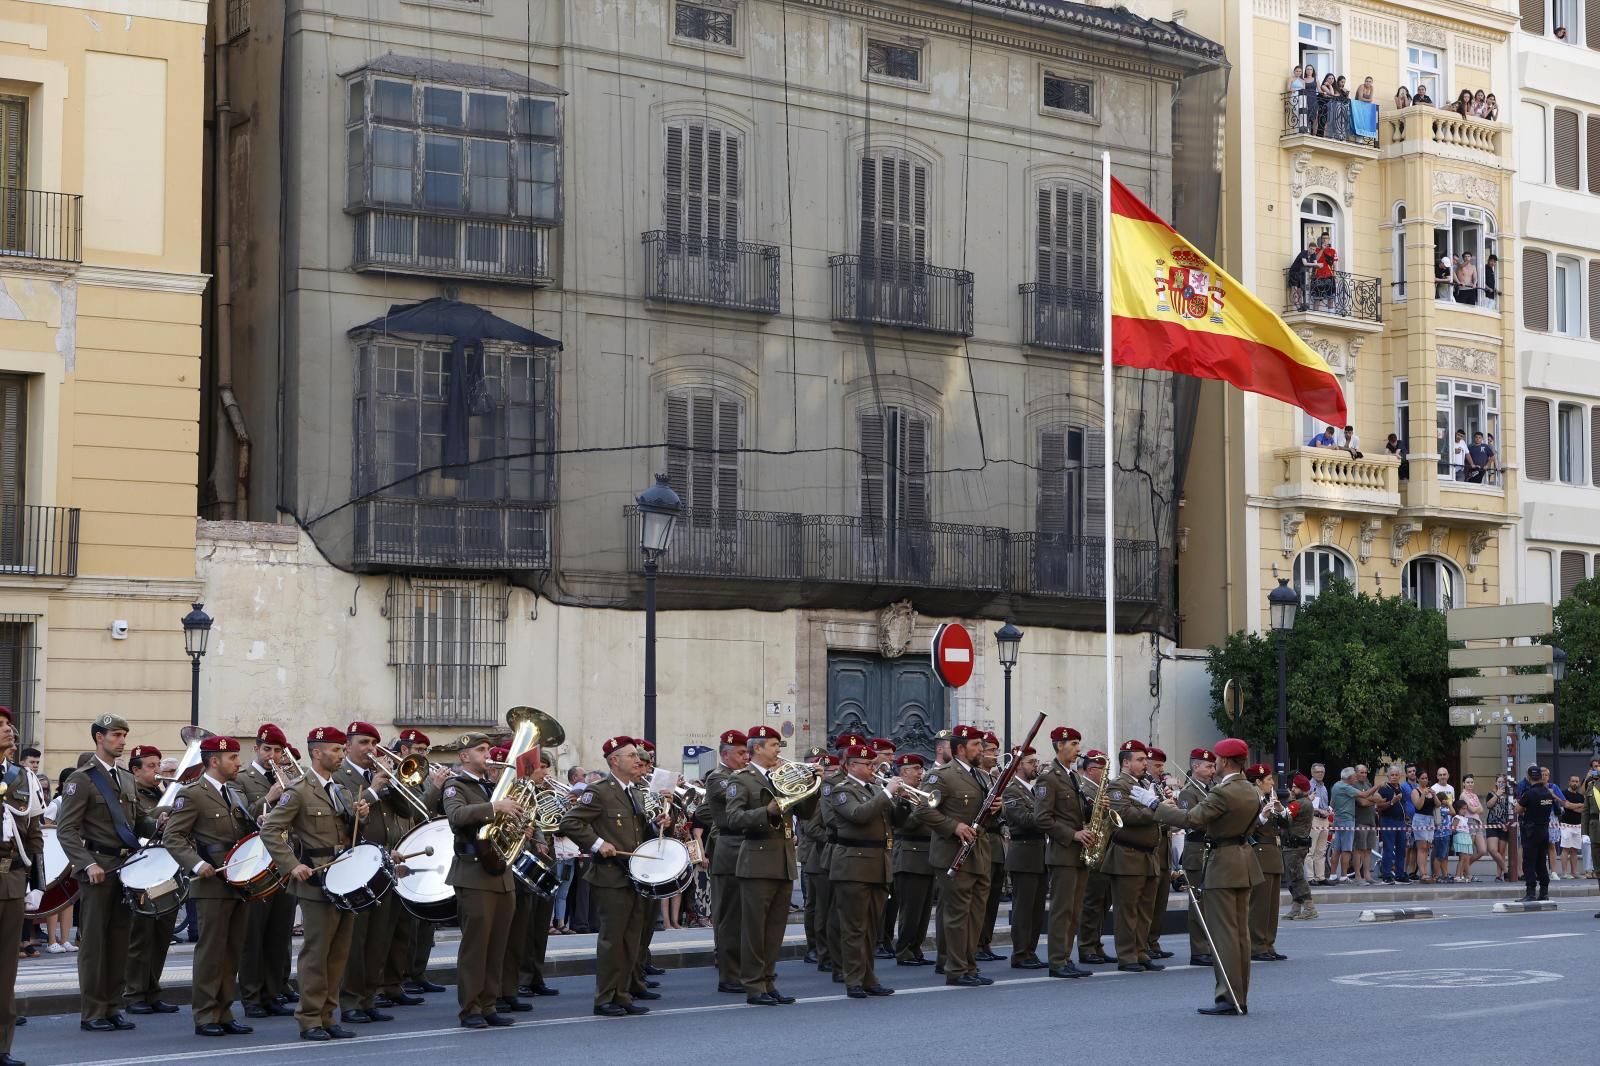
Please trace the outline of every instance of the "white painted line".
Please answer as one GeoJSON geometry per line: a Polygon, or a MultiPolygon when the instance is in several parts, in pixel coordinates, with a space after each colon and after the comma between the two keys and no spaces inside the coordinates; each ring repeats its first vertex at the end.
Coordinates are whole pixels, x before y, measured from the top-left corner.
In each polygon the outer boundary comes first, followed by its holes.
{"type": "Polygon", "coordinates": [[[1466,1020],[1491,1015],[1511,1014],[1525,1012],[1531,1005],[1537,1009],[1549,1009],[1576,1003],[1577,1001],[1562,999],[1550,1000],[1546,998],[1532,1001],[1486,1007],[1476,1007],[1470,1010],[1432,1016],[1442,1020],[1466,1020]]]}
{"type": "Polygon", "coordinates": [[[1347,951],[1328,953],[1330,957],[1339,957],[1372,955],[1398,952],[1401,949],[1387,948],[1380,948],[1376,949],[1368,949],[1347,951]]]}
{"type": "Polygon", "coordinates": [[[1479,948],[1516,946],[1520,943],[1517,941],[1490,941],[1486,942],[1441,949],[1450,951],[1463,950],[1470,950],[1479,948]]]}
{"type": "Polygon", "coordinates": [[[1440,948],[1465,947],[1479,946],[1494,943],[1496,941],[1484,940],[1469,940],[1465,941],[1436,943],[1428,946],[1440,948]]]}
{"type": "Polygon", "coordinates": [[[1577,937],[1584,935],[1583,933],[1555,933],[1551,934],[1528,935],[1517,938],[1523,940],[1535,940],[1577,937]]]}

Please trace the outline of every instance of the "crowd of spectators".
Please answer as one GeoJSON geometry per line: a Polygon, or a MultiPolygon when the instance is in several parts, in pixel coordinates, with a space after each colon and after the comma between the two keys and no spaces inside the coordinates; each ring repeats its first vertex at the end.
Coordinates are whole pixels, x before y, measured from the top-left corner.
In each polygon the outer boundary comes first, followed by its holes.
{"type": "MultiPolygon", "coordinates": [[[[1338,140],[1376,140],[1379,107],[1373,78],[1369,76],[1353,87],[1346,76],[1317,70],[1313,64],[1294,66],[1287,81],[1286,99],[1290,126],[1297,132],[1338,140]]],[[[1464,116],[1495,121],[1501,116],[1496,94],[1480,89],[1462,89],[1456,98],[1442,108],[1464,116]]],[[[1413,88],[1401,84],[1393,99],[1395,110],[1415,106],[1440,107],[1424,82],[1413,88]]]]}

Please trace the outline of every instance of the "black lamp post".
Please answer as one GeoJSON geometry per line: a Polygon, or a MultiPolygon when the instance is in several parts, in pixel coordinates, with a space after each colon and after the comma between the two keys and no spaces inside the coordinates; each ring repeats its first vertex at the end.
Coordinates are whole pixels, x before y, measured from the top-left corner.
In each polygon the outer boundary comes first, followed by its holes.
{"type": "Polygon", "coordinates": [[[214,620],[204,612],[202,603],[197,601],[192,604],[192,610],[182,618],[186,651],[192,663],[191,700],[191,726],[198,726],[199,710],[198,690],[201,660],[206,652],[209,633],[214,620]]]}
{"type": "Polygon", "coordinates": [[[1289,791],[1286,775],[1288,750],[1287,731],[1287,694],[1286,637],[1293,627],[1300,600],[1299,592],[1290,586],[1287,578],[1278,578],[1278,587],[1270,592],[1268,597],[1271,628],[1277,637],[1278,667],[1276,768],[1275,775],[1280,799],[1287,800],[1289,791]]]}
{"type": "Polygon", "coordinates": [[[1004,672],[1004,750],[1010,752],[1012,745],[1012,713],[1011,682],[1012,670],[1018,661],[1019,647],[1024,634],[1009,620],[994,634],[998,657],[1004,672]]]}
{"type": "Polygon", "coordinates": [[[1562,779],[1560,774],[1561,740],[1559,721],[1559,689],[1564,677],[1568,656],[1561,647],[1555,646],[1552,652],[1551,672],[1554,683],[1552,693],[1552,780],[1558,787],[1562,785],[1562,779]]]}
{"type": "Polygon", "coordinates": [[[640,519],[640,548],[644,558],[645,592],[644,738],[656,743],[655,589],[659,558],[668,550],[675,521],[681,509],[681,500],[668,483],[666,475],[657,473],[655,484],[636,498],[640,519]]]}

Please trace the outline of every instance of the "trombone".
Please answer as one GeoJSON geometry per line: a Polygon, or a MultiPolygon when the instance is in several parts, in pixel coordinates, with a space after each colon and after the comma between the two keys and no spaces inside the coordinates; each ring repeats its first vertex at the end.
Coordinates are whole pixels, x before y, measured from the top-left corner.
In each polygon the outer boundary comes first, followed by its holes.
{"type": "Polygon", "coordinates": [[[904,798],[913,806],[934,809],[939,805],[939,796],[932,792],[914,788],[891,772],[887,764],[879,764],[874,773],[880,784],[886,785],[890,780],[901,780],[901,786],[897,798],[904,798]]]}
{"type": "Polygon", "coordinates": [[[390,785],[417,814],[422,821],[429,821],[433,816],[425,800],[403,776],[404,764],[392,751],[380,744],[374,746],[370,754],[372,759],[390,779],[390,785]]]}

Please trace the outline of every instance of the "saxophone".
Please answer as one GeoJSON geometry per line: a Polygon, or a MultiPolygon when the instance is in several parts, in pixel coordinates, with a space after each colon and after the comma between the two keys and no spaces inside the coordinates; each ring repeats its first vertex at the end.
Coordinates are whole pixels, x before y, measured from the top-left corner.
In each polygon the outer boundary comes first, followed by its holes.
{"type": "Polygon", "coordinates": [[[1119,814],[1110,808],[1108,791],[1100,784],[1095,784],[1096,792],[1090,815],[1085,827],[1095,835],[1095,842],[1083,848],[1083,860],[1085,867],[1092,871],[1097,870],[1102,866],[1109,849],[1112,833],[1123,826],[1122,820],[1119,814]]]}

